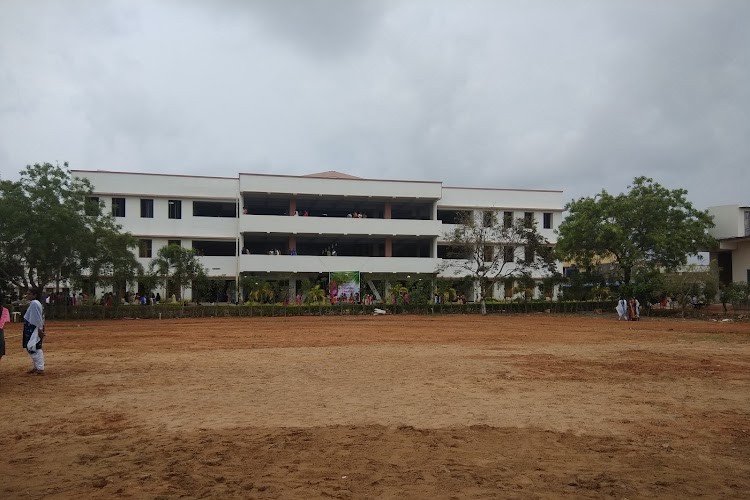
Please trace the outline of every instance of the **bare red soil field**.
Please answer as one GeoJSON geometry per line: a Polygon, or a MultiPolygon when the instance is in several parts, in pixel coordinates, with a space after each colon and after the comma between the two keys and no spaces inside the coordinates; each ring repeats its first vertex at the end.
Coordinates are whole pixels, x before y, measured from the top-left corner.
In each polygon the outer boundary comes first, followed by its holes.
{"type": "Polygon", "coordinates": [[[27,375],[31,361],[20,347],[20,324],[6,325],[7,356],[0,363],[0,498],[560,498],[750,498],[750,323],[685,320],[616,321],[613,316],[538,316],[390,316],[151,320],[47,324],[45,376],[27,375]]]}

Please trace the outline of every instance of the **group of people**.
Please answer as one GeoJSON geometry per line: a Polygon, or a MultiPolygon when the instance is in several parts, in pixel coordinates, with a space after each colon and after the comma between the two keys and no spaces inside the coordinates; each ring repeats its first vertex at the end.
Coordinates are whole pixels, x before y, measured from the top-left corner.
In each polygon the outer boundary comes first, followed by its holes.
{"type": "Polygon", "coordinates": [[[145,293],[141,294],[128,292],[125,298],[125,302],[130,304],[151,305],[158,304],[162,301],[160,293],[145,293]]]}
{"type": "Polygon", "coordinates": [[[51,292],[46,295],[44,299],[44,302],[49,305],[59,305],[61,304],[71,306],[83,305],[89,301],[89,296],[82,292],[77,294],[73,291],[72,295],[69,291],[61,291],[59,292],[51,292]]]}
{"type": "Polygon", "coordinates": [[[640,302],[634,297],[627,299],[621,297],[618,301],[616,308],[618,315],[618,321],[622,320],[631,321],[638,321],[640,317],[640,302]]]}
{"type": "MultiPolygon", "coordinates": [[[[444,302],[447,298],[447,293],[445,297],[439,293],[436,292],[433,297],[434,304],[443,304],[444,302]]],[[[466,302],[466,298],[464,294],[461,294],[456,296],[456,303],[461,304],[465,304],[466,302]]]]}
{"type": "MultiPolygon", "coordinates": [[[[348,295],[344,292],[339,294],[329,296],[332,304],[338,304],[336,303],[345,304],[360,304],[360,293],[352,293],[348,295]]],[[[365,300],[364,304],[368,303],[365,300]]]]}
{"type": "MultiPolygon", "coordinates": [[[[310,215],[308,210],[302,210],[296,209],[290,213],[284,212],[285,215],[300,216],[306,217],[310,215]]],[[[367,218],[367,214],[364,212],[355,211],[353,212],[345,214],[347,218],[367,218]]],[[[248,215],[249,211],[247,207],[243,207],[242,212],[243,215],[248,215]]],[[[327,216],[328,214],[323,213],[322,216],[327,216]]]]}
{"type": "MultiPolygon", "coordinates": [[[[22,347],[29,355],[32,361],[32,368],[29,372],[30,374],[43,375],[45,367],[44,360],[44,355],[42,350],[43,344],[43,340],[46,334],[44,326],[43,308],[40,300],[40,294],[38,290],[29,290],[27,297],[29,304],[24,317],[24,324],[22,338],[22,347]]],[[[4,330],[5,324],[10,321],[10,314],[7,308],[0,305],[0,360],[6,354],[4,330]]]]}
{"type": "MultiPolygon", "coordinates": [[[[284,255],[279,249],[273,248],[267,251],[267,255],[284,255]]],[[[298,255],[296,248],[293,247],[288,250],[288,252],[286,255],[290,255],[294,256],[298,255]]],[[[242,250],[242,254],[247,255],[251,254],[249,247],[245,246],[242,250]]]]}

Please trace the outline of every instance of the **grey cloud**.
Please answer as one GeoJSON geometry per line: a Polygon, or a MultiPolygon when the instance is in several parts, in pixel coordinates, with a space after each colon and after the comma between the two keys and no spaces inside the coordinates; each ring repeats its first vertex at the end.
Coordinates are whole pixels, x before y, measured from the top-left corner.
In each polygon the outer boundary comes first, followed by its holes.
{"type": "Polygon", "coordinates": [[[4,179],[15,175],[27,162],[69,160],[74,167],[227,175],[250,171],[295,174],[334,169],[365,177],[441,180],[448,185],[564,189],[566,199],[607,191],[622,192],[635,175],[648,175],[671,188],[686,187],[697,206],[747,201],[750,126],[745,110],[750,108],[750,34],[744,27],[750,8],[745,2],[624,1],[600,2],[389,1],[255,2],[154,2],[86,1],[29,3],[11,0],[0,22],[0,166],[4,179]]]}
{"type": "Polygon", "coordinates": [[[292,46],[297,50],[323,60],[350,54],[360,49],[381,21],[389,3],[382,0],[345,1],[339,0],[307,0],[303,2],[291,1],[272,2],[261,0],[219,0],[209,3],[199,1],[194,3],[195,8],[205,13],[211,18],[220,17],[225,23],[230,18],[237,18],[250,30],[260,30],[266,34],[292,46]]]}

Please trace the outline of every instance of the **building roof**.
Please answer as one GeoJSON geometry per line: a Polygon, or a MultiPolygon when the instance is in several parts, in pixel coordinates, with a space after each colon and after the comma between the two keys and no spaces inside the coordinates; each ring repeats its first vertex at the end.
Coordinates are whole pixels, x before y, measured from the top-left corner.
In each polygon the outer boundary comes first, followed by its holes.
{"type": "Polygon", "coordinates": [[[332,170],[323,172],[310,174],[300,176],[303,177],[325,178],[340,179],[354,179],[363,180],[362,178],[340,172],[332,170]]]}

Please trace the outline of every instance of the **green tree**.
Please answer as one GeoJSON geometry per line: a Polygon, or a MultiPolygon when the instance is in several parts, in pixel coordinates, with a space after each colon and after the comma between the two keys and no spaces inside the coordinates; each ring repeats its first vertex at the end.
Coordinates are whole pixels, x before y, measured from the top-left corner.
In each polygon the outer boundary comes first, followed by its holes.
{"type": "Polygon", "coordinates": [[[62,167],[45,163],[27,166],[21,173],[20,181],[0,181],[0,271],[4,280],[20,288],[36,288],[53,284],[59,288],[60,283],[70,280],[77,282],[86,274],[96,283],[104,284],[117,276],[130,277],[138,272],[138,262],[129,250],[134,242],[129,234],[120,232],[120,228],[111,216],[102,214],[100,205],[92,203],[92,185],[86,180],[71,176],[66,162],[62,167]]]}
{"type": "Polygon", "coordinates": [[[672,271],[685,264],[689,256],[708,249],[714,245],[714,240],[706,231],[714,225],[708,212],[696,210],[687,199],[687,191],[683,189],[668,190],[648,177],[636,177],[627,192],[614,196],[604,191],[594,197],[585,197],[569,202],[565,208],[570,213],[560,225],[556,251],[563,260],[571,260],[584,267],[590,266],[599,260],[611,258],[616,262],[622,281],[627,285],[638,268],[672,271]]]}
{"type": "MultiPolygon", "coordinates": [[[[111,228],[99,229],[94,230],[94,237],[88,243],[93,246],[86,252],[81,261],[81,272],[74,274],[73,281],[79,283],[88,278],[95,283],[106,286],[114,286],[119,283],[137,281],[144,281],[143,272],[143,267],[136,259],[131,249],[137,248],[137,239],[128,233],[120,233],[111,228]]],[[[146,276],[145,281],[149,281],[146,276]]]]}
{"type": "Polygon", "coordinates": [[[268,281],[262,280],[258,280],[253,282],[248,298],[253,302],[261,303],[272,303],[275,295],[274,287],[268,281]]]}
{"type": "Polygon", "coordinates": [[[184,288],[194,280],[200,280],[201,276],[207,274],[205,269],[198,258],[195,249],[188,249],[176,244],[172,244],[159,249],[156,257],[150,262],[150,271],[160,277],[160,281],[166,288],[171,283],[179,293],[178,299],[182,299],[184,292],[184,288]]]}
{"type": "Polygon", "coordinates": [[[214,283],[205,272],[201,272],[192,279],[192,300],[197,303],[205,300],[212,301],[213,299],[212,294],[214,287],[214,283]]]}
{"type": "Polygon", "coordinates": [[[727,312],[727,303],[732,304],[734,308],[741,306],[747,306],[748,302],[750,302],[750,284],[743,282],[733,282],[720,287],[720,298],[724,312],[727,312]]]}
{"type": "Polygon", "coordinates": [[[433,301],[433,285],[432,276],[421,278],[411,278],[404,284],[408,288],[408,292],[411,298],[411,302],[414,304],[426,305],[433,301]]]}
{"type": "Polygon", "coordinates": [[[314,286],[310,288],[307,292],[305,296],[305,302],[313,304],[318,304],[322,303],[326,301],[326,291],[321,287],[320,282],[314,286]]]}
{"type": "Polygon", "coordinates": [[[709,269],[704,269],[705,266],[700,266],[693,264],[687,266],[678,272],[666,273],[664,276],[664,292],[671,297],[680,305],[683,317],[687,306],[691,304],[692,297],[696,297],[703,301],[711,301],[716,295],[719,289],[718,268],[716,261],[713,261],[709,269]]]}
{"type": "Polygon", "coordinates": [[[519,218],[514,221],[500,220],[492,214],[484,214],[480,221],[471,211],[460,217],[453,234],[449,235],[450,241],[449,258],[444,260],[438,269],[445,274],[470,277],[477,286],[479,291],[482,314],[486,314],[486,299],[497,282],[509,279],[524,280],[534,275],[552,276],[557,274],[557,265],[549,243],[545,238],[538,233],[535,221],[519,218]]]}

